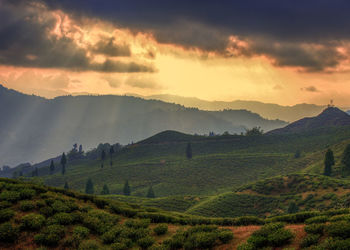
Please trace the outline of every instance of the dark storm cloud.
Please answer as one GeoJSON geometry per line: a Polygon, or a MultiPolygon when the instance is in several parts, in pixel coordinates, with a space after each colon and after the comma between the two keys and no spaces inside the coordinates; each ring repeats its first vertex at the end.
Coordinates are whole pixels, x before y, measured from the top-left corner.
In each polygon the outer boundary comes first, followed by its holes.
{"type": "Polygon", "coordinates": [[[262,54],[272,57],[278,66],[293,66],[302,67],[309,71],[321,71],[328,67],[336,67],[342,58],[332,46],[337,45],[338,42],[349,40],[350,36],[348,29],[350,25],[350,2],[345,0],[310,0],[306,1],[296,0],[268,0],[264,1],[258,0],[234,1],[230,0],[212,1],[208,0],[196,1],[181,0],[173,1],[151,0],[147,1],[141,0],[119,1],[107,0],[103,1],[97,0],[44,0],[52,8],[62,8],[73,13],[97,17],[117,23],[136,30],[152,31],[159,42],[168,43],[174,43],[188,47],[199,47],[206,50],[217,51],[224,53],[228,42],[228,37],[233,34],[252,41],[252,48],[246,55],[262,54]],[[328,48],[310,50],[303,45],[308,44],[319,44],[328,48]],[[259,38],[263,38],[264,44],[259,43],[259,38]],[[272,44],[276,42],[280,44],[278,48],[272,44]]]}
{"type": "Polygon", "coordinates": [[[119,56],[131,56],[131,52],[129,46],[125,45],[118,45],[114,44],[114,42],[115,38],[113,37],[109,38],[106,38],[102,39],[98,42],[92,47],[92,51],[98,54],[101,54],[109,56],[114,56],[112,57],[119,56]]]}
{"type": "MultiPolygon", "coordinates": [[[[33,5],[34,2],[28,1],[27,3],[19,1],[9,2],[0,0],[0,64],[5,65],[46,68],[60,68],[72,70],[83,71],[118,72],[152,72],[153,68],[146,65],[141,65],[134,63],[125,63],[118,61],[108,59],[101,63],[94,63],[87,55],[88,51],[77,46],[75,42],[70,38],[65,36],[60,37],[49,35],[49,32],[54,29],[56,22],[55,18],[50,15],[44,15],[40,10],[41,6],[33,5]]],[[[100,53],[114,55],[112,56],[123,55],[130,55],[130,51],[127,46],[118,47],[113,44],[97,44],[95,50],[100,53]]]]}

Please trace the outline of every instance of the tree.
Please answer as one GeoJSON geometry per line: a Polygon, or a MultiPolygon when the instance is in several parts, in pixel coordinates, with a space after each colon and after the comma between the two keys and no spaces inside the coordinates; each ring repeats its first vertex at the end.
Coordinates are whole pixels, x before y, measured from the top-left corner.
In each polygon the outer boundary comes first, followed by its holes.
{"type": "Polygon", "coordinates": [[[299,211],[299,209],[295,202],[293,201],[289,203],[288,212],[289,213],[295,213],[299,211]]]}
{"type": "Polygon", "coordinates": [[[50,169],[50,175],[52,175],[54,173],[55,169],[54,163],[52,159],[50,165],[49,171],[50,169]]]}
{"type": "Polygon", "coordinates": [[[68,190],[66,189],[69,189],[69,186],[67,181],[65,181],[64,188],[64,189],[68,190]]]}
{"type": "Polygon", "coordinates": [[[64,175],[66,171],[66,167],[67,159],[65,153],[63,153],[61,157],[60,164],[61,162],[62,168],[62,175],[64,175]]]}
{"type": "Polygon", "coordinates": [[[79,154],[83,154],[83,148],[81,144],[80,143],[79,150],[79,154]]]}
{"type": "Polygon", "coordinates": [[[263,130],[259,127],[254,127],[251,129],[247,129],[245,133],[246,136],[259,136],[263,134],[263,130]]]}
{"type": "Polygon", "coordinates": [[[114,148],[113,144],[112,146],[111,144],[110,151],[110,166],[114,165],[113,164],[113,154],[115,153],[114,148]]]}
{"type": "Polygon", "coordinates": [[[187,144],[186,153],[186,157],[189,159],[193,158],[192,157],[192,150],[191,143],[189,143],[187,144]]]}
{"type": "Polygon", "coordinates": [[[298,151],[297,149],[294,155],[294,159],[295,157],[296,159],[301,157],[301,152],[298,148],[298,151]]]}
{"type": "Polygon", "coordinates": [[[108,184],[104,184],[103,188],[101,192],[101,195],[106,195],[110,193],[109,190],[108,186],[106,185],[108,184]]]}
{"type": "Polygon", "coordinates": [[[342,162],[347,170],[350,170],[350,144],[348,144],[343,153],[342,159],[341,163],[342,162]]]}
{"type": "Polygon", "coordinates": [[[131,189],[129,185],[128,180],[127,180],[124,185],[123,192],[123,194],[129,196],[131,193],[131,189]]]}
{"type": "Polygon", "coordinates": [[[93,194],[94,192],[94,185],[91,178],[90,177],[87,181],[85,191],[85,193],[89,194],[93,194]]]}
{"type": "Polygon", "coordinates": [[[36,166],[32,173],[32,177],[37,176],[38,176],[38,169],[36,166]]]}
{"type": "Polygon", "coordinates": [[[328,149],[325,155],[324,164],[324,175],[329,176],[331,175],[332,171],[332,166],[335,164],[333,152],[331,149],[328,149]]]}
{"type": "Polygon", "coordinates": [[[153,190],[152,186],[150,186],[147,193],[147,198],[155,198],[155,194],[153,190]]]}
{"type": "Polygon", "coordinates": [[[101,155],[101,159],[102,163],[101,164],[101,168],[105,167],[104,166],[104,162],[106,155],[105,150],[102,150],[101,155]]]}

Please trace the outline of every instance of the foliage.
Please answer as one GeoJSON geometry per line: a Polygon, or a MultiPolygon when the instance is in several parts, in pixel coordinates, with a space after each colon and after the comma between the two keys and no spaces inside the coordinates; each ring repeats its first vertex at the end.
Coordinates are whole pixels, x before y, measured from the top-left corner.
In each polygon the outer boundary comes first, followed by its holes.
{"type": "Polygon", "coordinates": [[[130,188],[128,180],[127,180],[124,185],[123,192],[123,194],[129,196],[131,193],[131,188],[130,188]]]}
{"type": "Polygon", "coordinates": [[[14,227],[10,222],[8,222],[0,224],[0,242],[5,242],[10,243],[14,242],[18,239],[19,231],[18,227],[14,227]]]}
{"type": "Polygon", "coordinates": [[[154,231],[156,235],[163,235],[167,233],[168,229],[168,225],[166,224],[160,224],[156,226],[153,230],[154,231]]]}
{"type": "Polygon", "coordinates": [[[43,229],[39,234],[35,235],[34,239],[37,244],[39,244],[47,246],[56,246],[65,234],[65,231],[63,226],[59,225],[50,225],[44,228],[43,229]]]}
{"type": "Polygon", "coordinates": [[[26,201],[21,201],[19,204],[19,209],[22,211],[30,211],[34,209],[35,207],[35,203],[33,201],[29,201],[25,200],[26,201]]]}
{"type": "Polygon", "coordinates": [[[350,169],[350,144],[348,144],[345,149],[342,156],[342,160],[341,160],[344,165],[347,168],[345,169],[350,169]]]}
{"type": "Polygon", "coordinates": [[[13,217],[15,213],[12,209],[8,208],[4,208],[6,209],[1,209],[0,212],[0,223],[3,222],[5,222],[9,220],[13,217]]]}
{"type": "Polygon", "coordinates": [[[106,195],[110,193],[109,190],[108,186],[106,185],[108,184],[104,184],[103,188],[101,192],[101,195],[106,195]]]}
{"type": "Polygon", "coordinates": [[[333,152],[331,149],[328,149],[325,155],[324,164],[324,175],[329,176],[331,175],[332,171],[332,166],[335,164],[333,152]]]}
{"type": "Polygon", "coordinates": [[[43,215],[32,213],[26,215],[21,218],[21,228],[25,230],[39,230],[45,223],[45,218],[43,215]]]}
{"type": "Polygon", "coordinates": [[[91,178],[89,178],[86,183],[85,192],[87,194],[93,194],[94,192],[94,185],[91,178]]]}
{"type": "Polygon", "coordinates": [[[155,194],[153,190],[152,186],[150,186],[147,192],[147,193],[146,197],[149,198],[155,198],[155,194]]]}
{"type": "Polygon", "coordinates": [[[187,159],[192,159],[192,148],[191,143],[188,143],[186,149],[186,155],[187,159]]]}

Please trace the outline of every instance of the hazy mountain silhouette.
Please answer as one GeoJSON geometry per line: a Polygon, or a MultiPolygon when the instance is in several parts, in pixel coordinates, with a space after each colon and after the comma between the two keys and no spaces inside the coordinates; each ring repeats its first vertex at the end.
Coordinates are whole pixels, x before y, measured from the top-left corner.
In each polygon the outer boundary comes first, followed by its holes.
{"type": "Polygon", "coordinates": [[[74,143],[82,144],[84,149],[94,147],[101,142],[119,143],[126,144],[134,141],[138,141],[165,130],[175,130],[186,133],[192,133],[207,134],[211,131],[219,133],[226,131],[233,133],[242,133],[247,127],[260,126],[266,131],[287,125],[284,121],[274,120],[267,120],[256,114],[245,110],[204,111],[156,100],[145,100],[140,98],[127,96],[68,96],[58,97],[50,100],[32,95],[26,95],[0,86],[0,115],[1,119],[0,128],[0,166],[5,164],[12,165],[24,162],[37,162],[43,159],[56,156],[64,151],[68,151],[74,143]]]}
{"type": "Polygon", "coordinates": [[[264,117],[268,119],[278,119],[291,122],[295,121],[304,117],[314,116],[320,113],[326,106],[322,106],[311,104],[299,104],[291,106],[283,106],[276,104],[268,103],[264,103],[256,101],[248,101],[238,100],[229,102],[221,101],[207,101],[192,97],[184,97],[173,95],[168,95],[154,95],[145,97],[143,98],[149,99],[153,99],[165,101],[183,105],[187,107],[195,107],[204,110],[211,110],[234,109],[241,109],[248,110],[252,112],[257,113],[264,117]]]}
{"type": "Polygon", "coordinates": [[[350,115],[343,111],[335,107],[328,107],[321,113],[318,116],[305,118],[292,123],[283,128],[276,129],[269,132],[268,134],[276,134],[295,133],[313,130],[321,128],[332,127],[350,126],[350,115]]]}

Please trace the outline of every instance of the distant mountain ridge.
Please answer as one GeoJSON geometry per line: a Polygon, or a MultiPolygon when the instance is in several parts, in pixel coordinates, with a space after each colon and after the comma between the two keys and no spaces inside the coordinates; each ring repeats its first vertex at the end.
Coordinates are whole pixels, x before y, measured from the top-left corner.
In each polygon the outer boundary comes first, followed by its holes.
{"type": "Polygon", "coordinates": [[[270,103],[266,103],[255,101],[235,100],[237,101],[209,101],[200,99],[193,97],[186,97],[171,95],[163,94],[165,95],[158,95],[146,96],[143,98],[149,99],[153,99],[165,101],[183,105],[187,107],[195,107],[204,110],[211,110],[236,109],[241,109],[248,110],[252,112],[257,113],[264,117],[268,119],[278,119],[290,122],[306,117],[314,116],[321,112],[326,106],[312,104],[308,104],[304,103],[291,106],[284,106],[276,104],[270,103]]]}
{"type": "Polygon", "coordinates": [[[94,147],[101,142],[105,142],[126,144],[144,139],[150,136],[165,130],[175,130],[186,133],[195,134],[207,134],[211,131],[218,133],[222,133],[226,131],[230,133],[240,133],[254,126],[260,126],[266,131],[280,127],[285,126],[286,122],[278,120],[266,120],[259,115],[245,110],[215,111],[203,111],[157,100],[149,100],[128,96],[64,96],[51,99],[47,99],[32,95],[27,95],[6,88],[0,85],[0,165],[14,165],[24,162],[36,162],[56,156],[61,153],[70,149],[74,143],[82,144],[84,149],[94,147]]]}
{"type": "Polygon", "coordinates": [[[295,133],[322,128],[335,127],[350,126],[350,115],[347,113],[335,107],[328,107],[321,113],[315,117],[310,117],[304,118],[290,124],[283,128],[276,129],[268,132],[268,134],[278,134],[295,133]]]}

